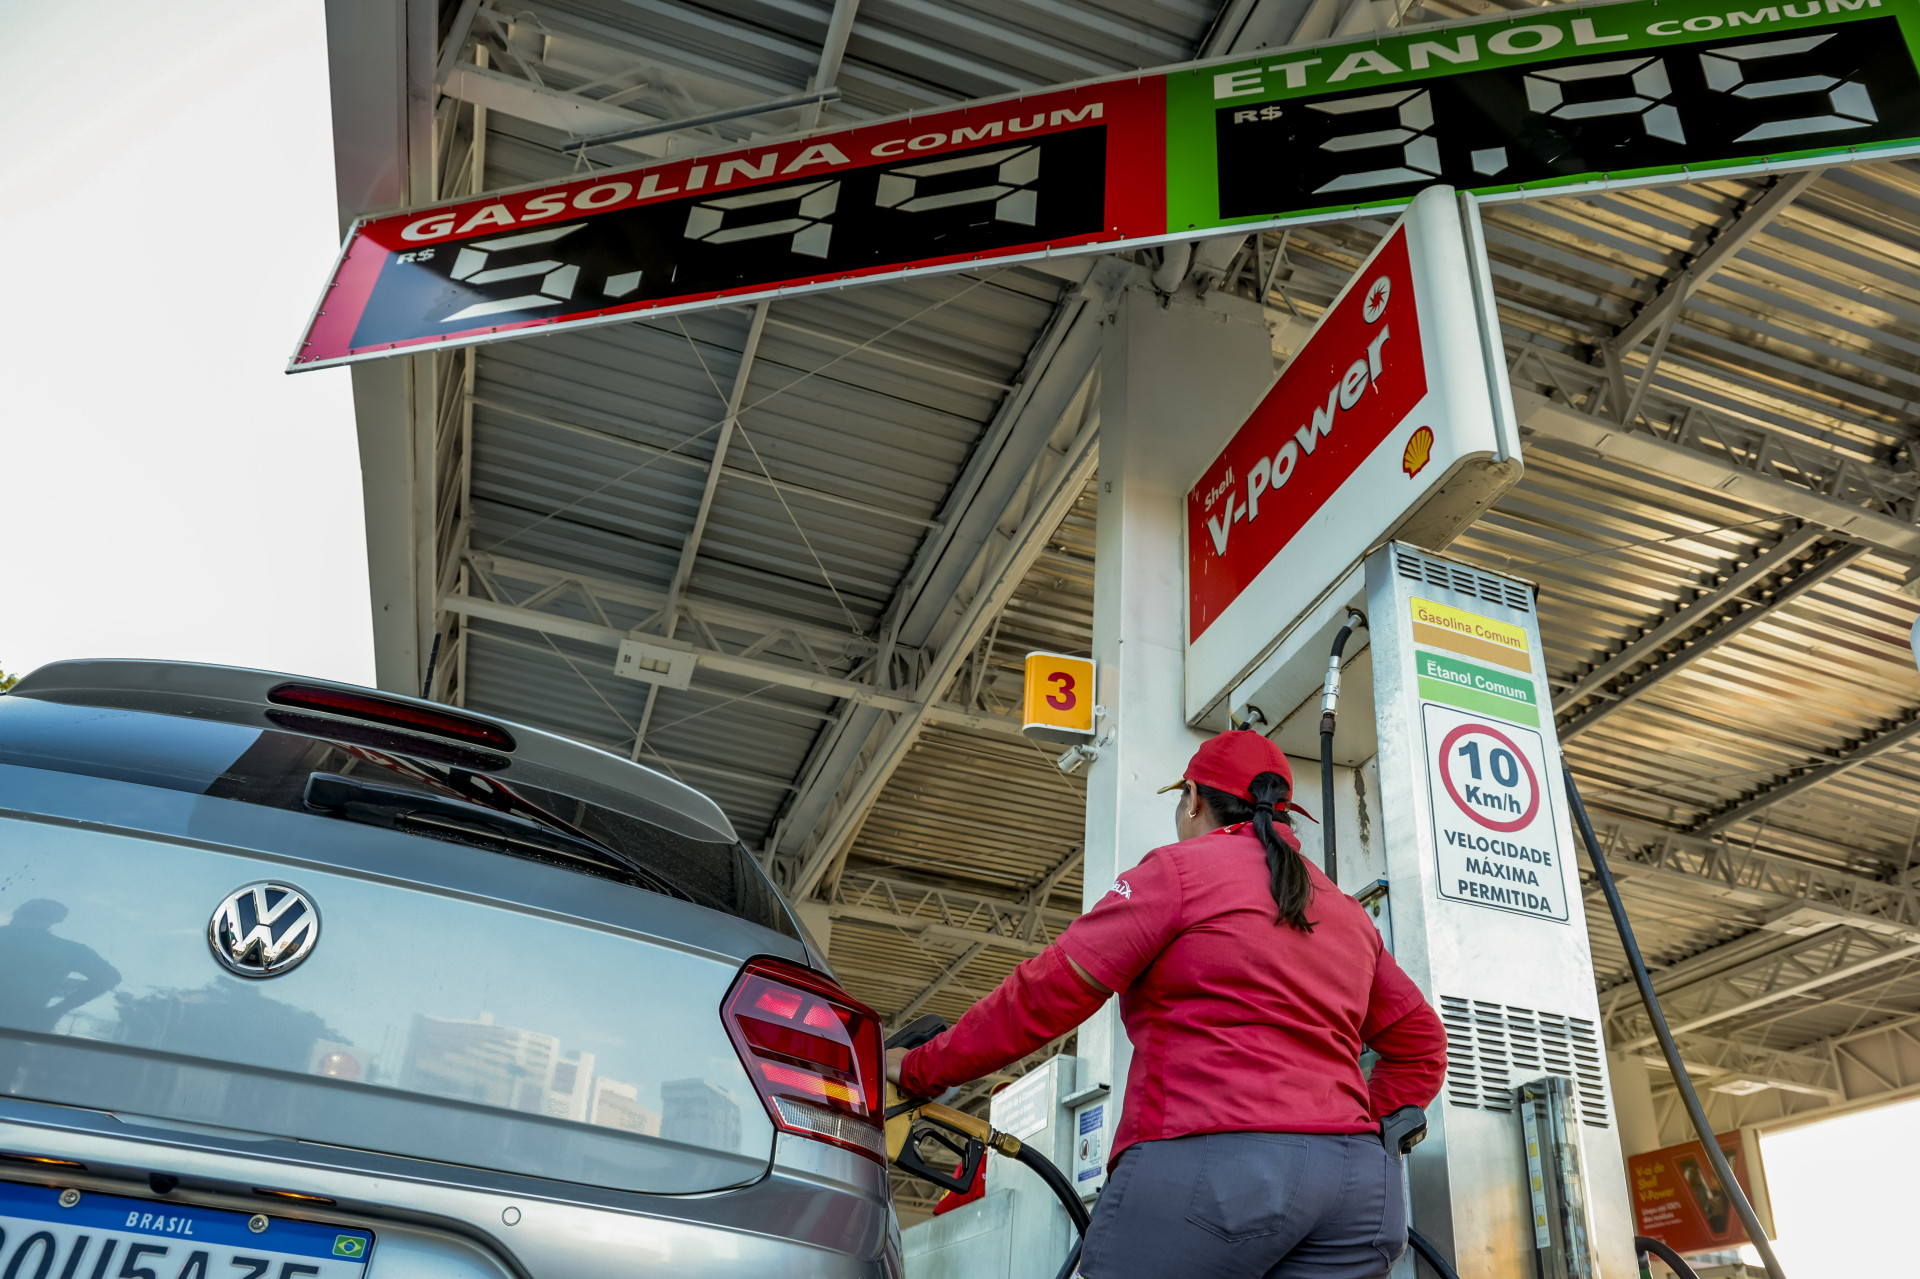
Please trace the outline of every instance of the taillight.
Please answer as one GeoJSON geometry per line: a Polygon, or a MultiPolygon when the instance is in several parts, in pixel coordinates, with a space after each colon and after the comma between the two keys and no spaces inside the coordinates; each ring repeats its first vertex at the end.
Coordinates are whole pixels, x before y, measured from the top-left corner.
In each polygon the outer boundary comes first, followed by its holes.
{"type": "Polygon", "coordinates": [[[882,1032],[879,1018],[829,980],[800,965],[766,957],[748,962],[723,1004],[723,1022],[777,1129],[828,1142],[885,1163],[882,1032]]]}
{"type": "Polygon", "coordinates": [[[267,696],[271,703],[318,711],[417,732],[422,732],[510,752],[515,749],[515,740],[504,728],[471,716],[403,702],[373,694],[289,683],[272,688],[267,696]]]}

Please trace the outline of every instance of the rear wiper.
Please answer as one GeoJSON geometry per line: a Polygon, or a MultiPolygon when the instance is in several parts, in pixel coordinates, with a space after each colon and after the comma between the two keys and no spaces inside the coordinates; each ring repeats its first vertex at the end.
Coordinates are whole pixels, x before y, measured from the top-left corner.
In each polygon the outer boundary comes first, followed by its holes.
{"type": "Polygon", "coordinates": [[[691,901],[686,892],[618,850],[583,835],[551,827],[537,820],[456,799],[317,771],[310,776],[303,795],[307,806],[351,820],[393,829],[409,830],[490,844],[514,851],[566,858],[624,872],[652,890],[691,901]]]}

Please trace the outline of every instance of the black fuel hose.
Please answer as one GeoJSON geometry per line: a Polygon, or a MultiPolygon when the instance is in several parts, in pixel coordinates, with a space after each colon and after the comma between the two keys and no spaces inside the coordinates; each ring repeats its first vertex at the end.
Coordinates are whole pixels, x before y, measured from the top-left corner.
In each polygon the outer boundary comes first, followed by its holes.
{"type": "Polygon", "coordinates": [[[1340,663],[1345,646],[1356,626],[1366,626],[1366,617],[1360,610],[1349,607],[1347,622],[1336,635],[1331,650],[1323,696],[1323,713],[1320,726],[1320,751],[1322,800],[1320,817],[1323,874],[1338,887],[1333,759],[1333,747],[1340,687],[1340,663]]]}
{"type": "Polygon", "coordinates": [[[1084,1236],[1089,1223],[1089,1214],[1071,1184],[1053,1163],[1023,1143],[1014,1157],[1039,1176],[1055,1194],[1067,1211],[1080,1235],[1084,1236]]]}
{"type": "Polygon", "coordinates": [[[1786,1278],[1752,1206],[1728,1164],[1697,1095],[1661,1009],[1616,884],[1564,756],[1561,766],[1572,811],[1617,929],[1632,974],[1665,1059],[1692,1122],[1717,1178],[1729,1197],[1753,1245],[1760,1254],[1769,1279],[1786,1278]]]}
{"type": "Polygon", "coordinates": [[[1659,1258],[1681,1279],[1698,1279],[1697,1275],[1685,1261],[1667,1245],[1657,1239],[1641,1236],[1635,1236],[1636,1252],[1642,1254],[1651,1253],[1659,1258]]]}
{"type": "MultiPolygon", "coordinates": [[[[1056,1279],[1071,1279],[1082,1254],[1084,1238],[1077,1238],[1062,1267],[1056,1275],[1056,1279]]],[[[1694,1279],[1694,1276],[1687,1276],[1683,1279],[1694,1279]]]]}
{"type": "MultiPolygon", "coordinates": [[[[1458,1275],[1441,1253],[1428,1241],[1417,1232],[1409,1227],[1408,1234],[1408,1242],[1418,1256],[1426,1262],[1443,1279],[1459,1279],[1458,1275]]],[[[1686,1279],[1694,1279],[1690,1275],[1686,1279]]]]}

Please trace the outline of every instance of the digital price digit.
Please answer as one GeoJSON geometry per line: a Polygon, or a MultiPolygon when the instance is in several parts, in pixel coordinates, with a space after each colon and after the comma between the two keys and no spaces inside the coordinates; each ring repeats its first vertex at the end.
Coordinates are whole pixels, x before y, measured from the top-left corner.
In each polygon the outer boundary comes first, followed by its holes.
{"type": "Polygon", "coordinates": [[[1332,103],[1313,104],[1310,109],[1334,116],[1392,108],[1395,113],[1396,126],[1340,135],[1320,142],[1321,150],[1338,153],[1395,146],[1399,151],[1397,166],[1344,174],[1315,188],[1315,194],[1366,188],[1393,183],[1437,179],[1441,171],[1439,144],[1429,131],[1435,126],[1430,92],[1425,90],[1384,93],[1332,103]]]}
{"type": "Polygon", "coordinates": [[[1735,47],[1713,48],[1699,55],[1706,81],[1713,90],[1745,99],[1763,99],[1811,93],[1825,94],[1830,110],[1821,114],[1766,122],[1744,132],[1735,141],[1748,142],[1802,134],[1815,134],[1863,127],[1879,122],[1866,85],[1825,74],[1784,75],[1764,80],[1749,79],[1751,73],[1780,69],[1749,65],[1760,61],[1811,52],[1832,39],[1833,33],[1735,47]]]}

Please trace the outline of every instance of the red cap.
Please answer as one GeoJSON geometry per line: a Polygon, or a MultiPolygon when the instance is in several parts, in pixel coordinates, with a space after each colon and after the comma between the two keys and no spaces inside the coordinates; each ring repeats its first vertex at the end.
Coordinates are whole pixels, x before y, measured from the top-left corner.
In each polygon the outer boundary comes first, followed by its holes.
{"type": "Polygon", "coordinates": [[[1262,772],[1275,772],[1285,781],[1290,796],[1293,785],[1293,776],[1286,756],[1274,742],[1255,731],[1231,730],[1219,734],[1202,744],[1192,757],[1181,780],[1162,788],[1160,793],[1178,788],[1185,782],[1195,782],[1251,802],[1250,781],[1262,772]]]}

